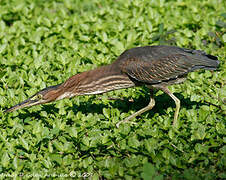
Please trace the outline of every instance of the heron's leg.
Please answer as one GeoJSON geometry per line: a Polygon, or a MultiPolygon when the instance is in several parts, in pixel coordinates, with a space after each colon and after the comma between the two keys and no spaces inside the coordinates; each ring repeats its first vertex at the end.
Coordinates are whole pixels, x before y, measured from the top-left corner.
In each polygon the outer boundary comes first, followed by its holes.
{"type": "Polygon", "coordinates": [[[174,116],[173,126],[175,126],[177,123],[178,116],[179,114],[180,104],[180,100],[175,96],[174,95],[174,94],[170,92],[170,90],[166,87],[161,87],[160,89],[170,96],[174,101],[176,105],[176,108],[174,116]]]}
{"type": "Polygon", "coordinates": [[[145,107],[136,112],[125,119],[121,121],[116,124],[117,128],[118,128],[121,123],[126,123],[137,116],[140,115],[145,112],[152,109],[154,107],[155,103],[155,101],[153,97],[153,92],[151,89],[150,94],[150,101],[148,105],[148,106],[145,107]]]}

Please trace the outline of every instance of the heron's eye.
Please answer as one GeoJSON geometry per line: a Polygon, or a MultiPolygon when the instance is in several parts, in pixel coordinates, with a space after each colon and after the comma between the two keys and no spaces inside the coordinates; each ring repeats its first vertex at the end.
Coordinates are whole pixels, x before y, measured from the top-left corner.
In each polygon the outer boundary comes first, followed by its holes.
{"type": "Polygon", "coordinates": [[[38,94],[37,97],[38,99],[42,99],[43,95],[42,97],[42,94],[38,94]]]}
{"type": "Polygon", "coordinates": [[[36,95],[30,99],[34,101],[41,100],[43,96],[41,95],[43,94],[38,94],[36,95]]]}

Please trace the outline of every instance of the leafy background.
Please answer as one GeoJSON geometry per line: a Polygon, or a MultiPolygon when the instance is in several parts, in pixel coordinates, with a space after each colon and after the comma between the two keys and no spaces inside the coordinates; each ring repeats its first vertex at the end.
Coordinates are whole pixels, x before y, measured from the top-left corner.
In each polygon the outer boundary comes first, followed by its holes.
{"type": "Polygon", "coordinates": [[[176,0],[132,0],[85,0],[81,1],[65,0],[48,1],[40,0],[0,0],[0,157],[0,178],[8,175],[20,177],[67,177],[98,179],[226,179],[225,167],[226,163],[225,112],[226,90],[225,86],[226,26],[226,1],[222,0],[176,0]],[[95,96],[81,96],[41,106],[36,106],[3,115],[3,110],[25,99],[45,87],[61,83],[74,74],[113,62],[124,50],[132,47],[159,44],[169,44],[189,48],[200,49],[217,56],[222,61],[219,68],[216,72],[202,71],[190,73],[186,82],[182,84],[169,87],[181,101],[182,106],[179,117],[180,124],[177,128],[172,128],[172,123],[175,105],[171,99],[160,91],[156,93],[156,105],[154,109],[133,120],[137,125],[123,124],[118,130],[114,125],[119,121],[148,104],[149,98],[148,90],[144,87],[119,90],[95,96]]]}

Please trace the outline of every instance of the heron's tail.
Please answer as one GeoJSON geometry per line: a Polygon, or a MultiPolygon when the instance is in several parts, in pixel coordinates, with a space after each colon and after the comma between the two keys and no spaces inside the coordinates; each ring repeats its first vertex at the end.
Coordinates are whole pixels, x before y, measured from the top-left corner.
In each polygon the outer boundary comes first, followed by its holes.
{"type": "Polygon", "coordinates": [[[203,51],[197,50],[192,50],[192,54],[191,58],[193,62],[196,65],[190,70],[193,71],[197,69],[200,69],[213,70],[217,69],[220,63],[220,62],[217,57],[209,54],[207,54],[203,51]]]}

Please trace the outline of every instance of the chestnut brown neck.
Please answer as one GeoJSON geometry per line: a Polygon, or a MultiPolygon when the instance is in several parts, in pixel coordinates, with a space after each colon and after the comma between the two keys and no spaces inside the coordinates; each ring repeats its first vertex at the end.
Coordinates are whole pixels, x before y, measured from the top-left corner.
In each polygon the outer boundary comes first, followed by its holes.
{"type": "Polygon", "coordinates": [[[98,94],[118,89],[132,87],[136,85],[131,81],[127,75],[122,73],[118,67],[110,65],[106,65],[95,69],[77,74],[68,79],[66,82],[61,85],[61,89],[63,89],[64,95],[61,96],[64,97],[71,97],[77,95],[85,95],[98,94]]]}

